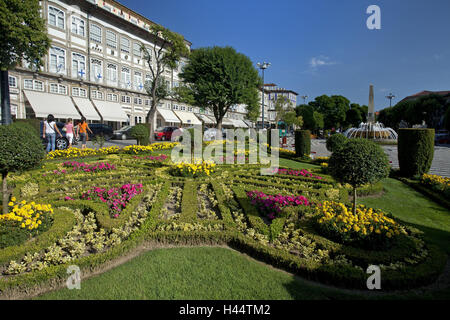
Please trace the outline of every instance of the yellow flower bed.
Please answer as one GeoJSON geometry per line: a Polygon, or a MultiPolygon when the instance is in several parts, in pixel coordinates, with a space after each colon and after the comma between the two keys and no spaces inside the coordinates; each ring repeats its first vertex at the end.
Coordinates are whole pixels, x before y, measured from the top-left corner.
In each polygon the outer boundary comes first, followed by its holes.
{"type": "Polygon", "coordinates": [[[438,186],[444,189],[450,188],[450,178],[429,174],[424,174],[422,177],[421,182],[422,184],[434,186],[438,186]]]}
{"type": "Polygon", "coordinates": [[[48,160],[60,158],[71,158],[91,156],[102,155],[114,154],[119,152],[120,148],[115,146],[110,146],[112,147],[107,147],[99,149],[85,148],[86,149],[70,148],[63,150],[57,150],[50,152],[46,155],[46,159],[48,160]]]}
{"type": "Polygon", "coordinates": [[[331,201],[325,201],[322,205],[316,208],[317,219],[317,223],[319,227],[325,234],[341,241],[345,243],[357,241],[373,241],[378,242],[378,244],[402,234],[406,234],[404,227],[400,225],[381,210],[377,209],[368,208],[362,205],[357,206],[356,215],[353,214],[351,207],[347,207],[345,204],[331,201]]]}
{"type": "Polygon", "coordinates": [[[41,224],[42,224],[42,220],[46,214],[53,214],[53,209],[50,204],[37,204],[34,202],[27,203],[25,200],[16,203],[16,198],[12,196],[11,201],[7,204],[10,208],[10,212],[6,214],[0,215],[0,221],[16,221],[21,228],[30,230],[38,229],[41,224]]]}
{"type": "Polygon", "coordinates": [[[161,150],[170,149],[174,147],[179,143],[177,142],[161,142],[159,143],[155,143],[147,146],[137,145],[133,145],[127,146],[122,149],[125,153],[134,154],[145,153],[149,153],[157,150],[161,150]]]}
{"type": "Polygon", "coordinates": [[[176,176],[193,177],[204,176],[208,176],[214,172],[216,164],[210,161],[197,161],[193,163],[178,163],[172,167],[172,174],[176,176]]]}

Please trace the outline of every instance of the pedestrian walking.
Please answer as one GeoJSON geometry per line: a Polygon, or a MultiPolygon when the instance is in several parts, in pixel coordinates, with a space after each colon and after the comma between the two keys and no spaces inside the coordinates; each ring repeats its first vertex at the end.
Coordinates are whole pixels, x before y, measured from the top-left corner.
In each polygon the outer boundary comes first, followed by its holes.
{"type": "Polygon", "coordinates": [[[44,120],[43,136],[44,140],[47,136],[47,147],[46,149],[47,153],[51,151],[54,151],[56,147],[55,144],[56,138],[56,134],[57,132],[61,138],[63,136],[62,135],[57,127],[54,116],[51,114],[49,114],[46,120],[45,122],[44,120]]]}
{"type": "Polygon", "coordinates": [[[70,117],[64,127],[66,131],[66,137],[69,143],[69,148],[73,147],[72,146],[74,135],[74,129],[73,122],[71,118],[70,117]]]}
{"type": "Polygon", "coordinates": [[[79,136],[81,141],[82,141],[82,149],[86,148],[86,142],[88,139],[88,135],[87,131],[89,131],[92,135],[93,133],[86,122],[86,118],[84,117],[81,118],[81,123],[78,124],[77,129],[77,136],[79,136]]]}

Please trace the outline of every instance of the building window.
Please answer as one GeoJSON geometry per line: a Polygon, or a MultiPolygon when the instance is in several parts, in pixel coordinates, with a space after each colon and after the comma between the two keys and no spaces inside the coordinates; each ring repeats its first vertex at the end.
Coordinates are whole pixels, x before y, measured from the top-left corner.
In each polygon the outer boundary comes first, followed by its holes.
{"type": "Polygon", "coordinates": [[[179,110],[179,106],[175,104],[173,107],[174,110],[179,110]]]}
{"type": "Polygon", "coordinates": [[[24,82],[24,88],[26,89],[39,91],[43,91],[43,82],[37,80],[29,79],[25,79],[24,82]]]}
{"type": "Polygon", "coordinates": [[[84,37],[85,35],[85,22],[83,19],[73,16],[72,19],[72,33],[84,37]]]}
{"type": "Polygon", "coordinates": [[[57,27],[64,29],[65,27],[65,15],[63,11],[57,8],[50,6],[48,8],[48,24],[57,27]]]}
{"type": "Polygon", "coordinates": [[[134,76],[135,88],[140,91],[142,91],[144,87],[143,83],[142,74],[141,72],[135,72],[134,76]]]}
{"type": "Polygon", "coordinates": [[[103,93],[101,91],[93,90],[91,92],[91,98],[101,100],[103,100],[103,93]]]}
{"type": "Polygon", "coordinates": [[[121,98],[122,103],[131,104],[131,98],[130,96],[122,95],[121,98]]]}
{"type": "Polygon", "coordinates": [[[65,50],[57,47],[52,47],[50,50],[50,72],[57,73],[65,73],[65,50]]]}
{"type": "Polygon", "coordinates": [[[85,56],[82,55],[77,53],[72,53],[72,77],[75,78],[79,77],[83,79],[85,79],[86,71],[86,60],[85,56]]]}
{"type": "Polygon", "coordinates": [[[110,47],[110,48],[117,49],[117,37],[115,33],[109,30],[107,30],[106,33],[106,45],[110,47]]]}
{"type": "Polygon", "coordinates": [[[90,39],[95,42],[100,43],[102,42],[102,29],[98,26],[94,24],[91,24],[90,33],[90,39]]]}
{"type": "Polygon", "coordinates": [[[123,67],[122,70],[122,75],[121,80],[124,87],[131,87],[131,78],[130,69],[125,67],[123,67]]]}
{"type": "Polygon", "coordinates": [[[91,59],[91,81],[96,81],[101,82],[103,77],[102,61],[101,61],[97,59],[91,59]]]}
{"type": "Polygon", "coordinates": [[[186,107],[185,106],[181,106],[180,109],[181,111],[185,111],[186,109],[186,107]]]}
{"type": "Polygon", "coordinates": [[[107,67],[107,79],[112,82],[117,82],[117,66],[113,64],[108,64],[107,67]]]}
{"type": "Polygon", "coordinates": [[[50,84],[50,92],[53,93],[57,94],[66,95],[67,93],[67,87],[63,85],[54,83],[50,84]]]}
{"type": "Polygon", "coordinates": [[[193,107],[188,107],[188,111],[191,112],[193,111],[193,107]]]}
{"type": "Polygon", "coordinates": [[[86,89],[84,89],[75,87],[73,88],[72,89],[72,96],[79,97],[87,97],[87,93],[86,89]]]}
{"type": "Polygon", "coordinates": [[[9,76],[9,87],[12,88],[17,88],[17,78],[12,76],[9,76]]]}
{"type": "Polygon", "coordinates": [[[134,100],[134,104],[137,105],[142,105],[143,101],[142,102],[142,98],[135,97],[134,100]]]}
{"type": "Polygon", "coordinates": [[[129,53],[130,51],[130,40],[124,37],[121,37],[121,51],[125,53],[129,53]]]}
{"type": "Polygon", "coordinates": [[[147,106],[150,106],[150,99],[145,99],[144,103],[146,107],[147,106]]]}
{"type": "Polygon", "coordinates": [[[133,45],[133,54],[136,56],[141,57],[141,49],[140,51],[141,46],[140,43],[136,42],[134,42],[133,45]]]}
{"type": "Polygon", "coordinates": [[[108,93],[107,96],[107,100],[110,101],[114,102],[118,102],[118,95],[116,94],[108,93]]]}

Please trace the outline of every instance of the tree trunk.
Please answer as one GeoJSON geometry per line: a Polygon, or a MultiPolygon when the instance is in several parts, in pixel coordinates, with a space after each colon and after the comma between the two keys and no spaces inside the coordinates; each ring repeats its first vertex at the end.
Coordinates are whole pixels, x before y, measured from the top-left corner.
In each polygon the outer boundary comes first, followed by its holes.
{"type": "Polygon", "coordinates": [[[7,214],[8,212],[8,205],[9,195],[7,189],[7,174],[3,173],[5,174],[2,174],[2,184],[3,202],[3,214],[7,214]]]}
{"type": "Polygon", "coordinates": [[[216,127],[217,131],[216,132],[216,140],[221,140],[223,139],[222,128],[222,119],[219,121],[215,120],[217,121],[217,125],[216,127]]]}
{"type": "Polygon", "coordinates": [[[155,130],[154,125],[154,120],[157,110],[155,105],[154,107],[152,107],[148,114],[147,118],[147,122],[149,126],[149,139],[150,143],[153,143],[155,141],[154,134],[155,130]]]}
{"type": "Polygon", "coordinates": [[[1,95],[0,93],[1,101],[1,124],[4,125],[8,125],[12,123],[11,114],[10,103],[9,82],[8,71],[2,71],[4,70],[0,71],[0,79],[1,95]]]}
{"type": "Polygon", "coordinates": [[[353,189],[353,214],[356,215],[356,205],[357,193],[357,189],[355,186],[353,189]]]}

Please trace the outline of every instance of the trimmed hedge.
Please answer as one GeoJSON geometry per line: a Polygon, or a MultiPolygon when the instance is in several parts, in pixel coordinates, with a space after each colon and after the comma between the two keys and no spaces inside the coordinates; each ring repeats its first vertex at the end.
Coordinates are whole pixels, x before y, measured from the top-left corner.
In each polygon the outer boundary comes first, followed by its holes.
{"type": "Polygon", "coordinates": [[[296,130],[295,133],[295,148],[296,156],[298,157],[302,157],[309,156],[311,152],[311,132],[308,130],[296,130]]]}
{"type": "Polygon", "coordinates": [[[399,129],[398,136],[398,157],[401,175],[407,177],[420,176],[426,173],[430,170],[434,155],[434,143],[435,129],[409,129],[399,129]]]}

